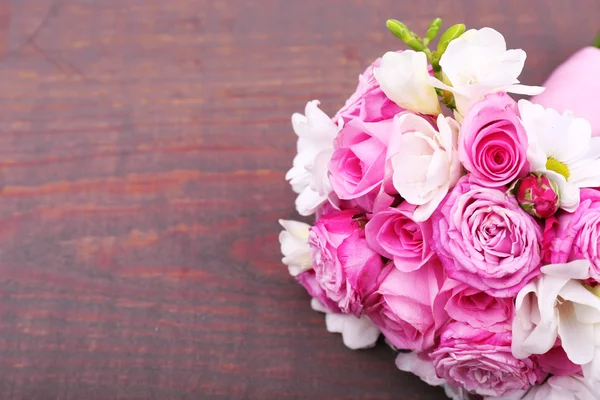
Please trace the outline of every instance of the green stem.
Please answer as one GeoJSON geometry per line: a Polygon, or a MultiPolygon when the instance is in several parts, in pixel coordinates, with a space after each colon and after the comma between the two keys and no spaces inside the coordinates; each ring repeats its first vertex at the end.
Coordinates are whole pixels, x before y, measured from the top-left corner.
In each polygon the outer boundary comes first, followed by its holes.
{"type": "Polygon", "coordinates": [[[600,34],[599,34],[594,41],[593,44],[595,47],[600,48],[600,34]]]}

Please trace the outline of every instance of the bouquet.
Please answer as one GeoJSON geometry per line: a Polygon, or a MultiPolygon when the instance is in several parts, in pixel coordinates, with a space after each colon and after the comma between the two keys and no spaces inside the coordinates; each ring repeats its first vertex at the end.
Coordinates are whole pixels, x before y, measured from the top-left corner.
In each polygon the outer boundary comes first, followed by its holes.
{"type": "Polygon", "coordinates": [[[508,50],[502,34],[490,28],[468,30],[460,23],[442,32],[439,17],[430,24],[425,36],[419,37],[398,20],[387,21],[388,28],[410,48],[386,53],[360,75],[357,89],[332,119],[320,110],[318,100],[308,102],[304,113],[291,116],[299,150],[286,177],[297,194],[296,209],[303,216],[316,215],[314,226],[298,221],[281,221],[280,246],[290,273],[309,292],[313,309],[325,313],[327,331],[341,333],[345,345],[352,349],[372,347],[381,335],[395,351],[397,368],[416,374],[429,385],[443,386],[452,399],[600,399],[600,136],[600,111],[595,100],[599,80],[592,76],[600,69],[600,49],[588,48],[557,70],[547,83],[551,89],[537,98],[515,102],[509,94],[540,95],[545,88],[520,84],[518,79],[527,57],[523,49],[508,50]]]}

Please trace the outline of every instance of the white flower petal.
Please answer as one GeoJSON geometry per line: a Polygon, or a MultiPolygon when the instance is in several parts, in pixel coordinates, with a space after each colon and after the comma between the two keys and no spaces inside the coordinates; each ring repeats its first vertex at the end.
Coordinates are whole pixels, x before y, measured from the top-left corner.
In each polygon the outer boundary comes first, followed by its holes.
{"type": "Polygon", "coordinates": [[[517,295],[515,307],[516,316],[513,322],[513,333],[512,352],[516,358],[525,358],[532,354],[544,354],[554,346],[557,338],[561,339],[562,346],[572,362],[581,365],[591,362],[597,345],[600,345],[600,325],[597,325],[600,320],[600,300],[583,286],[580,280],[588,277],[589,261],[578,260],[564,264],[548,265],[541,268],[542,275],[534,282],[528,284],[517,295]]]}
{"type": "Polygon", "coordinates": [[[451,91],[455,94],[456,110],[460,116],[464,116],[473,103],[482,100],[485,95],[490,93],[510,91],[514,92],[541,93],[540,88],[518,85],[518,77],[522,71],[526,57],[525,51],[519,49],[507,51],[504,37],[498,32],[490,28],[483,28],[479,30],[470,30],[451,42],[440,60],[440,65],[451,85],[446,85],[438,81],[432,84],[436,87],[451,91]]]}
{"type": "Polygon", "coordinates": [[[326,313],[326,322],[327,330],[332,333],[341,333],[345,345],[349,348],[354,350],[359,349],[369,348],[374,346],[380,334],[379,330],[365,314],[359,318],[349,314],[326,313]]]}
{"type": "Polygon", "coordinates": [[[411,111],[425,114],[438,115],[440,111],[438,96],[434,89],[428,82],[429,75],[426,55],[421,52],[416,52],[411,50],[407,50],[400,53],[396,52],[388,52],[382,57],[380,66],[374,69],[374,75],[385,95],[401,107],[411,111]]]}
{"type": "Polygon", "coordinates": [[[569,359],[574,363],[580,365],[586,364],[592,361],[594,354],[595,347],[594,338],[594,326],[590,324],[584,324],[577,319],[572,303],[566,302],[559,306],[560,320],[558,327],[558,333],[561,339],[562,345],[569,359]]]}
{"type": "Polygon", "coordinates": [[[296,200],[296,207],[299,213],[305,216],[313,214],[328,198],[331,189],[327,173],[329,159],[333,151],[333,142],[342,125],[337,125],[318,107],[320,103],[315,100],[307,103],[304,116],[298,113],[292,114],[292,124],[295,132],[298,136],[297,147],[298,154],[294,157],[293,166],[287,173],[285,177],[290,183],[294,191],[299,194],[296,200]]]}
{"type": "Polygon", "coordinates": [[[469,400],[472,398],[469,394],[464,388],[447,383],[443,385],[443,387],[446,395],[449,399],[456,400],[469,400]]]}
{"type": "Polygon", "coordinates": [[[543,274],[565,279],[566,280],[573,279],[584,280],[589,278],[589,272],[590,262],[586,260],[576,260],[568,263],[547,265],[542,267],[541,271],[543,274]]]}
{"type": "Polygon", "coordinates": [[[326,313],[330,311],[318,300],[319,299],[313,298],[311,300],[311,308],[315,311],[322,313],[326,313]]]}
{"type": "Polygon", "coordinates": [[[296,208],[299,214],[303,216],[308,216],[314,214],[321,205],[327,201],[328,197],[320,194],[312,189],[309,185],[302,190],[302,191],[297,197],[295,202],[296,208]]]}
{"type": "Polygon", "coordinates": [[[279,238],[281,247],[281,251],[284,256],[282,262],[287,265],[289,271],[292,276],[296,276],[312,268],[310,252],[310,248],[308,244],[308,238],[310,225],[298,221],[288,220],[279,220],[279,222],[285,230],[280,233],[279,238]]]}
{"type": "Polygon", "coordinates": [[[505,90],[509,93],[532,96],[540,94],[545,91],[545,87],[537,86],[530,86],[518,84],[515,84],[510,86],[505,90]]]}
{"type": "Polygon", "coordinates": [[[579,206],[580,202],[580,192],[579,188],[575,185],[567,181],[562,175],[550,170],[543,170],[543,173],[557,185],[559,191],[560,197],[560,208],[566,211],[571,213],[575,211],[579,206]]]}
{"type": "Polygon", "coordinates": [[[520,117],[528,137],[528,144],[527,157],[532,171],[545,174],[558,185],[560,197],[560,207],[567,212],[574,212],[579,205],[580,200],[579,189],[585,187],[598,187],[600,183],[600,140],[592,137],[591,125],[585,119],[577,118],[569,110],[561,114],[555,110],[536,105],[522,99],[519,103],[520,117]],[[565,176],[547,169],[549,159],[564,165],[567,169],[565,176]]]}
{"type": "Polygon", "coordinates": [[[521,400],[523,397],[527,392],[528,391],[517,391],[500,397],[488,396],[484,397],[484,400],[521,400]]]}
{"type": "Polygon", "coordinates": [[[440,386],[447,382],[444,379],[438,378],[432,361],[423,357],[420,357],[417,353],[411,352],[409,353],[399,353],[396,358],[396,366],[402,371],[411,373],[417,376],[426,383],[431,386],[440,386]]]}
{"type": "MultiPolygon", "coordinates": [[[[586,383],[591,386],[598,388],[599,395],[600,397],[600,347],[597,342],[594,354],[593,360],[589,363],[582,366],[582,370],[585,378],[586,383]]],[[[596,328],[598,332],[600,329],[596,328]]]]}
{"type": "Polygon", "coordinates": [[[513,319],[512,331],[513,336],[511,348],[513,354],[515,358],[522,359],[529,357],[532,353],[524,348],[524,343],[535,327],[534,321],[532,321],[532,317],[533,307],[537,308],[537,303],[534,303],[536,286],[534,283],[528,283],[518,294],[516,299],[515,310],[516,314],[514,320],[513,319]]]}
{"type": "Polygon", "coordinates": [[[534,387],[524,396],[522,400],[600,400],[600,397],[598,388],[586,383],[584,379],[578,376],[552,376],[546,383],[534,387]]]}

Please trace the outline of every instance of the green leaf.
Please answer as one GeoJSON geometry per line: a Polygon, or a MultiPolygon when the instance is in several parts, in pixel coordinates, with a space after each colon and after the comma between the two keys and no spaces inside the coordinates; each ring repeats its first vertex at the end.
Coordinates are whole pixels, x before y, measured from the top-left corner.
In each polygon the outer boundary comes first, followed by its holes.
{"type": "Polygon", "coordinates": [[[430,42],[436,38],[441,28],[442,24],[442,19],[440,18],[435,18],[430,24],[427,30],[427,31],[425,38],[426,42],[430,42]]]}
{"type": "Polygon", "coordinates": [[[594,41],[593,45],[598,48],[600,48],[600,34],[599,34],[594,41]]]}
{"type": "Polygon", "coordinates": [[[437,56],[441,58],[442,55],[446,50],[450,42],[455,39],[461,36],[465,31],[467,27],[463,24],[457,24],[452,26],[445,31],[440,38],[438,45],[437,52],[437,56]]]}

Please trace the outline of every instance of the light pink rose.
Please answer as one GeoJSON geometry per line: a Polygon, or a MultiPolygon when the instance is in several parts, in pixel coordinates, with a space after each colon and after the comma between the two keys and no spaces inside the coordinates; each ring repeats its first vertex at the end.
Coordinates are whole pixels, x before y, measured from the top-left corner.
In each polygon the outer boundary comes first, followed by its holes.
{"type": "Polygon", "coordinates": [[[337,303],[328,298],[326,293],[316,280],[316,275],[314,269],[311,269],[296,276],[297,282],[301,284],[306,290],[310,296],[318,300],[321,305],[325,307],[326,311],[334,313],[341,313],[337,303]]]}
{"type": "Polygon", "coordinates": [[[389,273],[383,278],[375,295],[368,298],[365,304],[365,313],[380,329],[390,343],[397,348],[420,352],[433,348],[438,338],[440,329],[449,319],[444,309],[445,298],[439,296],[444,277],[442,266],[434,256],[429,262],[420,269],[410,272],[403,272],[391,265],[389,273]]]}
{"type": "Polygon", "coordinates": [[[431,221],[416,222],[411,218],[416,207],[404,201],[398,208],[389,208],[373,215],[365,228],[366,237],[370,247],[385,257],[393,260],[397,268],[404,272],[410,272],[420,268],[423,264],[427,263],[433,254],[429,241],[431,237],[431,221]]]}
{"type": "Polygon", "coordinates": [[[510,298],[497,298],[466,284],[451,279],[447,279],[442,289],[442,292],[449,292],[449,297],[445,309],[451,319],[465,323],[474,328],[480,328],[495,332],[503,332],[511,329],[514,310],[514,300],[510,298]]]}
{"type": "Polygon", "coordinates": [[[317,283],[322,288],[329,299],[336,303],[342,312],[354,314],[360,316],[363,306],[363,299],[372,294],[377,288],[377,279],[384,266],[380,255],[369,248],[364,235],[364,231],[360,229],[360,222],[354,217],[359,213],[355,210],[347,210],[322,216],[310,230],[308,239],[317,283]]]}
{"type": "Polygon", "coordinates": [[[389,142],[384,187],[388,193],[397,193],[409,203],[417,206],[412,217],[415,221],[424,221],[428,219],[448,192],[456,183],[461,175],[461,165],[458,158],[457,144],[459,125],[455,120],[439,115],[434,126],[430,117],[424,117],[409,113],[404,113],[394,118],[393,133],[389,142]]]}
{"type": "Polygon", "coordinates": [[[503,396],[530,389],[531,386],[544,380],[546,375],[532,359],[516,359],[511,353],[511,336],[509,332],[494,333],[483,330],[475,329],[466,324],[455,322],[446,326],[442,332],[440,344],[431,355],[438,376],[453,384],[463,387],[468,391],[484,396],[503,396]]]}
{"type": "Polygon", "coordinates": [[[600,191],[595,189],[582,189],[580,193],[581,203],[573,214],[564,212],[557,216],[559,221],[544,234],[553,238],[549,243],[550,263],[556,264],[581,259],[588,259],[591,265],[589,273],[591,278],[600,283],[600,191]]]}
{"type": "Polygon", "coordinates": [[[393,116],[404,110],[388,98],[383,92],[373,73],[375,67],[379,67],[381,63],[381,58],[378,58],[359,77],[359,81],[357,89],[338,112],[333,119],[336,123],[341,118],[346,122],[354,118],[357,118],[365,122],[375,122],[393,118],[393,116]]]}
{"type": "Polygon", "coordinates": [[[468,175],[462,178],[440,205],[433,217],[433,241],[435,249],[442,262],[449,277],[497,297],[513,297],[531,280],[540,274],[541,260],[540,244],[542,237],[542,230],[539,224],[520,207],[515,199],[506,195],[506,188],[492,189],[483,187],[470,181],[468,175]]]}
{"type": "Polygon", "coordinates": [[[392,120],[376,122],[363,122],[357,118],[348,122],[340,132],[334,143],[335,149],[329,165],[329,178],[334,191],[341,200],[351,200],[367,195],[372,191],[380,191],[385,173],[385,163],[387,148],[392,127],[392,120]]]}
{"type": "Polygon", "coordinates": [[[460,129],[459,148],[459,159],[470,173],[473,180],[487,187],[498,187],[506,185],[528,172],[528,165],[526,153],[528,146],[527,135],[519,120],[519,111],[516,103],[508,94],[501,92],[487,95],[484,100],[474,104],[469,110],[464,119],[460,129]]]}
{"type": "Polygon", "coordinates": [[[587,119],[592,126],[593,136],[600,136],[600,112],[598,112],[598,94],[600,90],[600,79],[598,79],[597,72],[600,68],[600,49],[593,47],[586,47],[573,55],[555,70],[547,81],[543,85],[546,89],[542,94],[532,98],[532,102],[539,104],[547,108],[552,108],[561,113],[570,109],[576,116],[587,119]]]}

